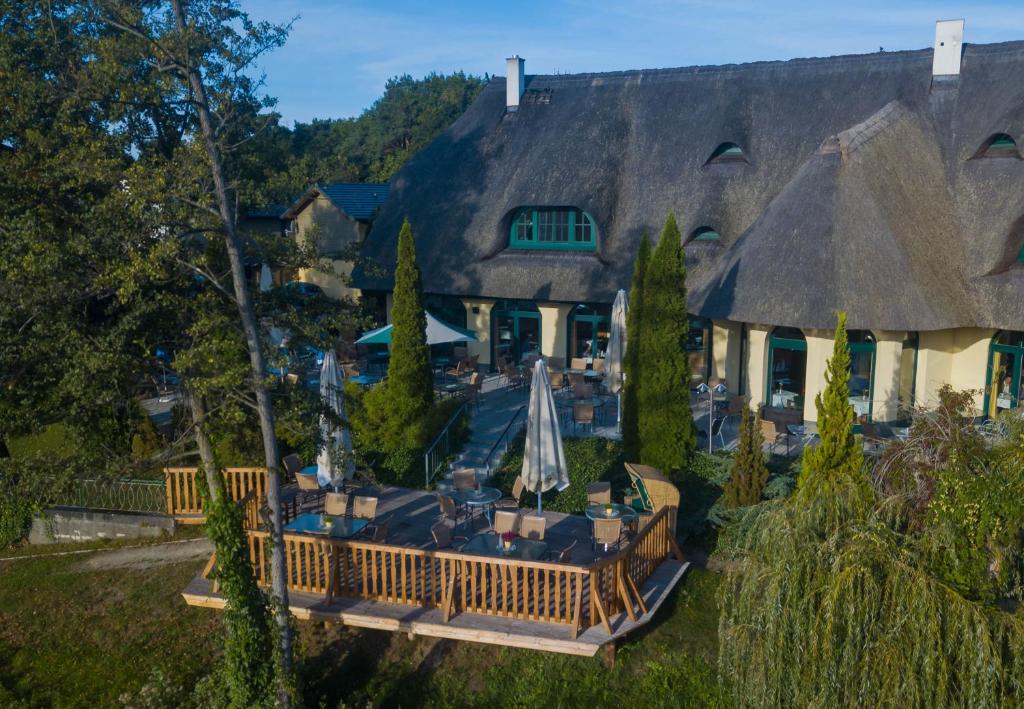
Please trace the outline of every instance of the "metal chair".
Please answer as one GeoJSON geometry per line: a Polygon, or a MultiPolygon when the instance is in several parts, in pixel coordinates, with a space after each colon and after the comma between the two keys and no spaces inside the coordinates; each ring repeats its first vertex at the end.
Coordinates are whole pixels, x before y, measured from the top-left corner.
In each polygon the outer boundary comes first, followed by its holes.
{"type": "Polygon", "coordinates": [[[304,474],[300,473],[295,476],[301,498],[299,505],[301,507],[304,501],[312,497],[314,501],[314,511],[318,511],[321,507],[321,503],[325,490],[321,487],[315,474],[304,474]]]}
{"type": "Polygon", "coordinates": [[[500,499],[495,506],[498,508],[511,508],[518,509],[521,505],[521,499],[522,495],[525,490],[525,485],[520,477],[517,476],[512,486],[511,496],[500,499]]]}
{"type": "Polygon", "coordinates": [[[551,373],[556,371],[561,373],[561,370],[565,369],[565,362],[564,358],[558,357],[551,357],[546,359],[548,368],[551,373]]]}
{"type": "Polygon", "coordinates": [[[282,459],[282,464],[285,470],[287,478],[294,479],[303,467],[299,456],[293,453],[286,456],[282,459]]]}
{"type": "Polygon", "coordinates": [[[720,441],[720,447],[724,449],[725,445],[724,436],[722,432],[723,426],[728,416],[721,416],[716,418],[712,422],[710,432],[710,438],[713,442],[714,437],[719,437],[720,441]]]}
{"type": "Polygon", "coordinates": [[[535,514],[527,514],[522,517],[520,521],[520,536],[532,540],[541,541],[544,539],[546,527],[546,517],[535,514]]]}
{"type": "Polygon", "coordinates": [[[549,371],[549,380],[552,390],[556,391],[565,387],[566,381],[564,373],[560,371],[549,371]]]}
{"type": "Polygon", "coordinates": [[[585,399],[592,398],[593,394],[593,385],[585,382],[573,387],[574,397],[578,399],[585,399]]]}
{"type": "Polygon", "coordinates": [[[453,526],[457,528],[460,524],[460,516],[463,522],[469,517],[468,511],[456,504],[452,498],[445,495],[437,495],[441,514],[440,516],[442,521],[450,520],[453,526]]]}
{"type": "Polygon", "coordinates": [[[583,370],[587,368],[587,363],[585,358],[573,357],[571,360],[570,369],[576,369],[583,370]]]}
{"type": "Polygon", "coordinates": [[[559,563],[572,563],[574,549],[579,541],[574,539],[570,545],[559,551],[554,551],[549,554],[549,559],[559,563]]]}
{"type": "Polygon", "coordinates": [[[393,514],[368,524],[362,531],[362,535],[370,541],[377,543],[386,543],[389,531],[389,527],[393,514]]]}
{"type": "Polygon", "coordinates": [[[353,517],[361,519],[371,519],[375,518],[378,501],[378,497],[362,496],[357,496],[354,498],[353,511],[353,517]]]}
{"type": "Polygon", "coordinates": [[[611,491],[611,483],[604,481],[589,483],[586,487],[586,491],[588,500],[588,504],[610,504],[612,500],[611,491]]]}
{"type": "Polygon", "coordinates": [[[501,511],[495,511],[494,516],[493,531],[497,534],[502,535],[509,532],[517,533],[519,529],[520,516],[517,512],[501,511]]]}
{"type": "Polygon", "coordinates": [[[606,552],[612,546],[618,548],[622,534],[622,522],[621,518],[607,519],[599,519],[594,520],[593,529],[593,547],[596,552],[598,545],[603,545],[606,552]]]}
{"type": "Polygon", "coordinates": [[[453,471],[453,479],[455,490],[468,490],[475,489],[477,485],[476,473],[473,469],[465,468],[460,468],[453,471]]]}
{"type": "Polygon", "coordinates": [[[605,359],[601,358],[594,358],[592,366],[593,371],[598,372],[603,372],[605,369],[605,359]]]}
{"type": "Polygon", "coordinates": [[[776,423],[773,421],[762,419],[761,424],[762,435],[769,448],[769,453],[774,453],[780,438],[786,435],[785,431],[780,432],[777,427],[776,423]]]}
{"type": "Polygon", "coordinates": [[[345,493],[338,493],[330,492],[326,494],[324,504],[324,514],[335,516],[345,516],[348,511],[348,507],[349,495],[345,493]]]}

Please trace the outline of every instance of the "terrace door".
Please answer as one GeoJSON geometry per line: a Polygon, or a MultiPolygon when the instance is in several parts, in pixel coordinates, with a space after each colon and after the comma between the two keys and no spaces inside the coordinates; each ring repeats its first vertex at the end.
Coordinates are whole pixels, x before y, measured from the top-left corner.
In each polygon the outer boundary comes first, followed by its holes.
{"type": "Polygon", "coordinates": [[[986,391],[986,415],[991,418],[1003,411],[1015,409],[1021,404],[1022,392],[1022,360],[1024,360],[1024,333],[1010,332],[1001,332],[993,340],[990,350],[986,391]]]}

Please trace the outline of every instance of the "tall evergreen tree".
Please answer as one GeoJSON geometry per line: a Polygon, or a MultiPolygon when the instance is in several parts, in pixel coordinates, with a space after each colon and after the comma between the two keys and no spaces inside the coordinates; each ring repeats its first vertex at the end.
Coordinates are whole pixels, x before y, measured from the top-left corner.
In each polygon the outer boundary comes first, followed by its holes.
{"type": "Polygon", "coordinates": [[[392,315],[392,349],[385,395],[387,438],[412,447],[423,445],[424,422],[433,405],[433,383],[429,347],[426,341],[426,319],[423,301],[421,273],[416,263],[415,243],[410,223],[406,220],[403,224],[399,237],[392,315]]]}
{"type": "Polygon", "coordinates": [[[621,401],[622,408],[621,421],[624,453],[627,461],[638,461],[640,452],[638,421],[637,398],[640,370],[640,347],[641,313],[643,305],[643,288],[645,276],[651,256],[650,238],[644,230],[634,264],[626,320],[626,349],[623,363],[624,383],[621,401]]]}
{"type": "Polygon", "coordinates": [[[760,425],[760,414],[754,414],[746,404],[742,409],[737,445],[731,476],[724,489],[724,504],[730,508],[747,506],[759,503],[769,475],[762,448],[763,440],[760,425]]]}
{"type": "Polygon", "coordinates": [[[688,326],[685,255],[674,215],[670,212],[644,278],[639,341],[640,376],[637,397],[638,424],[641,461],[667,472],[685,468],[696,445],[696,438],[690,406],[690,371],[686,350],[688,326]]]}

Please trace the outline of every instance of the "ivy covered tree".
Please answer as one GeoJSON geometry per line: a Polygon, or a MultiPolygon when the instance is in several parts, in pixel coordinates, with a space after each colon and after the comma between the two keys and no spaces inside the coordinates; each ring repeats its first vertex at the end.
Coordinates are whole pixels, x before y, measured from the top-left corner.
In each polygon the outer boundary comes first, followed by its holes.
{"type": "Polygon", "coordinates": [[[750,506],[760,502],[768,477],[768,471],[764,456],[760,414],[755,414],[745,404],[742,409],[737,444],[730,478],[725,486],[723,496],[726,507],[732,508],[750,506]]]}
{"type": "Polygon", "coordinates": [[[640,309],[639,358],[639,382],[637,397],[638,426],[641,462],[668,472],[685,469],[696,446],[696,437],[690,405],[690,371],[686,350],[688,323],[685,256],[674,215],[670,212],[644,277],[642,303],[640,309]]]}
{"type": "Polygon", "coordinates": [[[643,291],[645,276],[651,257],[651,248],[649,238],[645,230],[642,235],[634,264],[626,318],[626,340],[627,344],[623,363],[624,383],[621,402],[622,408],[621,422],[623,446],[626,461],[639,461],[640,448],[639,441],[637,398],[640,376],[640,346],[641,318],[644,296],[643,291]]]}

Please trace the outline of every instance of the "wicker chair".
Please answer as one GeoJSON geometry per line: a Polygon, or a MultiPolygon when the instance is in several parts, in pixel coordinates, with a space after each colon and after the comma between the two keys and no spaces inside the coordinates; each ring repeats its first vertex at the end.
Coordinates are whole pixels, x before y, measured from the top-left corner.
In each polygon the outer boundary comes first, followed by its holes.
{"type": "Polygon", "coordinates": [[[585,358],[573,357],[571,359],[570,368],[573,369],[583,370],[587,368],[587,363],[585,358]]]}
{"type": "Polygon", "coordinates": [[[549,559],[556,562],[568,564],[572,563],[574,550],[577,545],[578,541],[574,539],[570,545],[561,550],[551,552],[549,555],[549,559]]]}
{"type": "Polygon", "coordinates": [[[593,371],[598,372],[603,372],[605,369],[605,359],[601,358],[594,358],[592,366],[593,371]]]}
{"type": "Polygon", "coordinates": [[[521,505],[521,499],[522,495],[525,490],[525,485],[520,477],[517,476],[512,486],[511,496],[505,497],[499,500],[496,504],[496,508],[509,508],[518,509],[521,505]]]}
{"type": "Polygon", "coordinates": [[[593,394],[593,385],[589,383],[583,382],[574,386],[573,391],[575,398],[584,399],[592,398],[593,394]]]}
{"type": "Polygon", "coordinates": [[[296,475],[301,471],[302,467],[301,460],[297,454],[289,454],[282,459],[282,464],[285,470],[287,479],[295,479],[296,475]]]}
{"type": "Polygon", "coordinates": [[[568,374],[569,385],[574,392],[585,384],[584,376],[581,373],[573,372],[568,374]]]}
{"type": "Polygon", "coordinates": [[[781,439],[787,435],[784,429],[780,431],[776,422],[768,420],[762,419],[761,424],[762,435],[769,448],[769,453],[774,453],[776,447],[779,443],[781,439]]]}
{"type": "Polygon", "coordinates": [[[360,370],[355,365],[351,364],[342,364],[343,375],[346,379],[360,376],[360,370]]]}
{"type": "Polygon", "coordinates": [[[449,527],[441,521],[432,527],[431,530],[435,545],[438,549],[451,549],[449,548],[461,549],[461,544],[457,547],[453,546],[453,541],[458,540],[463,542],[467,541],[466,537],[459,535],[454,535],[449,527]]]}
{"type": "Polygon", "coordinates": [[[378,504],[378,498],[367,496],[355,496],[353,506],[353,517],[361,519],[372,519],[375,517],[378,504]]]}
{"type": "Polygon", "coordinates": [[[565,375],[560,371],[549,372],[549,380],[551,388],[556,391],[565,387],[566,383],[565,375]]]}
{"type": "Polygon", "coordinates": [[[458,527],[461,521],[464,521],[468,514],[465,510],[455,503],[453,499],[445,495],[437,495],[438,499],[441,521],[445,521],[450,520],[454,527],[458,527]]]}
{"type": "Polygon", "coordinates": [[[392,514],[379,520],[376,520],[365,527],[362,533],[363,537],[372,542],[379,543],[386,543],[392,514]]]}
{"type": "Polygon", "coordinates": [[[593,404],[575,403],[573,406],[573,429],[575,433],[578,426],[583,425],[589,425],[593,432],[594,422],[594,408],[593,404]]]}
{"type": "Polygon", "coordinates": [[[326,494],[324,504],[324,513],[328,515],[337,516],[345,516],[348,511],[348,507],[349,495],[345,493],[337,493],[331,492],[326,494]]]}
{"type": "Polygon", "coordinates": [[[532,540],[541,541],[544,539],[546,527],[546,517],[534,514],[527,514],[522,517],[520,521],[520,536],[532,540]]]}
{"type": "Polygon", "coordinates": [[[604,481],[589,483],[586,487],[586,491],[588,500],[588,504],[610,504],[612,501],[611,488],[611,483],[604,481]]]}
{"type": "Polygon", "coordinates": [[[547,362],[547,366],[550,372],[556,371],[560,372],[565,369],[565,362],[564,358],[558,357],[551,357],[546,360],[547,362]]]}
{"type": "Polygon", "coordinates": [[[460,468],[453,471],[453,479],[455,490],[466,490],[475,489],[477,485],[477,480],[475,470],[468,468],[460,468]]]}
{"type": "Polygon", "coordinates": [[[605,552],[611,547],[618,548],[622,534],[622,521],[620,518],[610,519],[599,519],[594,520],[593,527],[593,547],[596,552],[598,545],[603,545],[605,552]]]}
{"type": "Polygon", "coordinates": [[[325,490],[321,487],[315,474],[304,474],[300,473],[295,476],[297,483],[300,497],[299,502],[300,509],[305,501],[312,498],[314,502],[314,511],[320,511],[325,490]]]}
{"type": "Polygon", "coordinates": [[[494,516],[493,532],[500,535],[510,532],[518,533],[519,527],[520,517],[517,512],[503,511],[495,511],[494,516]]]}

